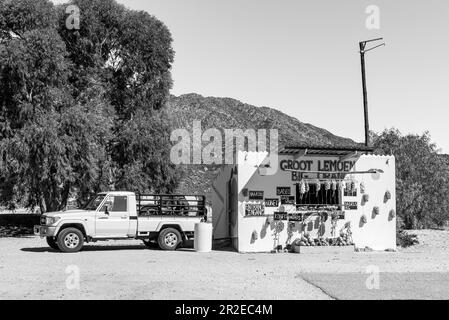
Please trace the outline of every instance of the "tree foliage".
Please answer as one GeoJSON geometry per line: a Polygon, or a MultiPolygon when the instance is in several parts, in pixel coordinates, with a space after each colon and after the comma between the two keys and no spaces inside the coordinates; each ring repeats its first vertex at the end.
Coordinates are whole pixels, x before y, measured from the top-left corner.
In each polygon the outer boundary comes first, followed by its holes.
{"type": "Polygon", "coordinates": [[[170,73],[174,53],[171,47],[171,34],[162,23],[147,13],[129,10],[112,0],[76,0],[71,2],[80,8],[80,29],[66,29],[66,5],[55,6],[48,0],[0,0],[0,203],[13,207],[19,204],[31,207],[39,205],[43,212],[64,208],[69,196],[74,194],[84,200],[89,193],[110,189],[121,189],[160,192],[170,192],[176,185],[177,170],[168,162],[169,134],[170,129],[164,107],[172,83],[170,73]]]}
{"type": "Polygon", "coordinates": [[[435,144],[431,142],[431,138],[428,131],[421,135],[410,134],[405,136],[395,129],[389,129],[374,137],[374,145],[378,153],[391,154],[395,156],[396,160],[396,174],[397,208],[398,216],[404,221],[404,227],[408,229],[417,228],[441,226],[449,219],[449,169],[447,161],[445,157],[439,154],[435,144]]]}

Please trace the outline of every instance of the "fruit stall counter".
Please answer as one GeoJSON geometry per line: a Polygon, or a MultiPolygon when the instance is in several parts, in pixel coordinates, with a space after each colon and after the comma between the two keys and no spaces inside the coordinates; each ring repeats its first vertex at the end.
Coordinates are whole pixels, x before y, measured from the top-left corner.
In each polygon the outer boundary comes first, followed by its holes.
{"type": "Polygon", "coordinates": [[[389,155],[373,155],[370,148],[351,149],[309,146],[284,148],[276,158],[261,152],[238,152],[238,165],[225,167],[215,181],[212,195],[214,235],[214,239],[231,238],[234,248],[240,252],[266,252],[292,250],[297,246],[353,246],[357,248],[369,248],[373,250],[396,250],[395,158],[389,155]]]}

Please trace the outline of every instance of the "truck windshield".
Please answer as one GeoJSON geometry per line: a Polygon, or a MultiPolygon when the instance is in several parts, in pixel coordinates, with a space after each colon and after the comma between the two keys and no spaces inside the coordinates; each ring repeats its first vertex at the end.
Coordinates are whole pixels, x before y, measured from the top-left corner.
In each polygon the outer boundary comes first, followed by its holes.
{"type": "Polygon", "coordinates": [[[103,199],[104,199],[106,195],[104,194],[99,194],[95,196],[94,196],[83,209],[86,210],[96,210],[97,208],[101,203],[103,199]]]}

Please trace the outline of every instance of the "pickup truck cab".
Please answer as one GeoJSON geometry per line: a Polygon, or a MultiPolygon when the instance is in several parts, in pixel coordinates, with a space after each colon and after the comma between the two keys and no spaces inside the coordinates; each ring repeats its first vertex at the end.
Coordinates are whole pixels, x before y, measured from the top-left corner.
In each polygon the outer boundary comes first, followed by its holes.
{"type": "Polygon", "coordinates": [[[80,209],[46,213],[41,216],[40,225],[34,227],[34,233],[42,238],[46,238],[48,245],[53,248],[65,252],[76,252],[82,249],[85,242],[92,242],[115,239],[141,239],[147,247],[156,242],[160,248],[166,250],[174,250],[186,240],[192,239],[194,235],[194,227],[196,223],[207,220],[205,205],[205,197],[196,195],[173,195],[137,194],[133,192],[112,191],[99,193],[92,198],[84,208],[80,209]]]}

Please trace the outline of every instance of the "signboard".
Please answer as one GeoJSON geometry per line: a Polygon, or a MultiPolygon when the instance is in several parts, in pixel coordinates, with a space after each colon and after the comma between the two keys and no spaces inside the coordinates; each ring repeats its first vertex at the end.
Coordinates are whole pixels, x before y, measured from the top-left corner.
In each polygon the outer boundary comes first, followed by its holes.
{"type": "Polygon", "coordinates": [[[279,199],[277,198],[265,198],[265,207],[278,207],[279,205],[279,199]]]}
{"type": "Polygon", "coordinates": [[[321,159],[317,160],[296,160],[287,159],[280,161],[280,168],[282,171],[289,170],[296,170],[299,172],[291,172],[291,177],[292,181],[299,181],[303,178],[334,179],[344,178],[347,172],[351,171],[355,164],[355,161],[343,161],[327,159],[325,160],[321,159]],[[326,173],[327,170],[331,173],[326,173]],[[314,171],[320,171],[318,172],[312,172],[314,171]],[[299,170],[301,173],[300,175],[299,170]]]}
{"type": "Polygon", "coordinates": [[[344,202],[344,206],[345,210],[357,210],[358,208],[358,203],[356,202],[344,202]]]}
{"type": "Polygon", "coordinates": [[[291,195],[291,187],[277,187],[276,190],[276,195],[280,196],[291,195]]]}
{"type": "Polygon", "coordinates": [[[250,189],[249,194],[249,199],[252,200],[263,200],[264,196],[264,191],[251,191],[250,189]]]}
{"type": "Polygon", "coordinates": [[[298,221],[302,221],[302,216],[297,214],[288,213],[282,212],[275,212],[274,215],[274,220],[281,220],[298,221]]]}
{"type": "Polygon", "coordinates": [[[352,189],[354,190],[348,189],[345,188],[344,191],[344,196],[347,197],[356,197],[357,195],[357,189],[352,189]]]}
{"type": "Polygon", "coordinates": [[[284,205],[294,205],[295,203],[295,197],[293,196],[281,196],[281,204],[284,205]]]}
{"type": "Polygon", "coordinates": [[[274,215],[274,220],[287,220],[287,213],[285,213],[275,212],[274,215]]]}
{"type": "Polygon", "coordinates": [[[264,215],[264,205],[262,204],[246,204],[245,207],[245,216],[260,216],[264,215]]]}

